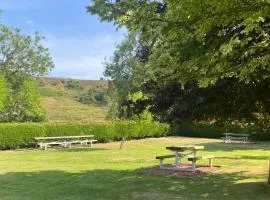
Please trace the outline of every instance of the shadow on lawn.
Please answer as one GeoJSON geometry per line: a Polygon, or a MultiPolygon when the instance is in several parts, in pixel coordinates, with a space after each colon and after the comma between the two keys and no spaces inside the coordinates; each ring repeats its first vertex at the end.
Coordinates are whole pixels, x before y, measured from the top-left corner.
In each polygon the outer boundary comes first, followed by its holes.
{"type": "Polygon", "coordinates": [[[240,182],[248,178],[244,173],[216,174],[212,174],[207,176],[194,178],[180,177],[174,177],[158,175],[143,174],[136,171],[118,170],[108,170],[97,170],[73,173],[61,171],[20,172],[9,173],[0,175],[0,182],[1,188],[0,193],[1,199],[39,200],[54,199],[60,200],[77,199],[114,199],[144,199],[149,200],[156,199],[160,200],[167,199],[241,199],[263,200],[269,199],[270,193],[270,188],[261,182],[257,183],[250,182],[246,183],[240,182]]]}
{"type": "Polygon", "coordinates": [[[106,151],[111,149],[106,148],[102,148],[96,147],[92,148],[88,147],[75,147],[73,148],[60,148],[56,149],[59,151],[72,152],[82,152],[97,151],[104,151],[102,150],[106,151]]]}
{"type": "Polygon", "coordinates": [[[249,159],[254,160],[269,160],[270,158],[269,156],[246,156],[230,157],[217,157],[219,156],[215,157],[215,159],[223,159],[238,160],[251,160],[249,159]]]}
{"type": "Polygon", "coordinates": [[[212,152],[217,151],[228,151],[245,150],[257,150],[270,151],[270,144],[269,142],[265,143],[257,144],[226,144],[222,142],[215,142],[213,143],[203,143],[197,144],[204,146],[206,151],[212,152]]]}

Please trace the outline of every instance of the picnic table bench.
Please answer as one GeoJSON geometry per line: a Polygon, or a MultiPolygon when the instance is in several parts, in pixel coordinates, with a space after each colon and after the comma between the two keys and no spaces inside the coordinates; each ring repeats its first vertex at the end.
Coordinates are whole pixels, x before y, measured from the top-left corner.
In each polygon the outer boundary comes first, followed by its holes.
{"type": "Polygon", "coordinates": [[[222,134],[225,136],[223,137],[222,138],[224,142],[225,143],[240,142],[245,143],[249,142],[249,140],[250,134],[243,134],[227,133],[222,134]]]}
{"type": "Polygon", "coordinates": [[[208,159],[209,161],[209,167],[212,167],[212,161],[214,158],[215,157],[211,155],[203,156],[197,156],[197,151],[205,149],[204,148],[204,146],[198,146],[188,145],[186,146],[176,146],[166,147],[166,149],[167,149],[174,152],[174,154],[160,156],[156,156],[156,159],[160,160],[160,168],[163,169],[179,170],[184,171],[190,171],[194,172],[196,169],[196,162],[203,159],[208,159]],[[175,166],[171,167],[168,167],[163,165],[163,161],[168,158],[175,158],[175,166]],[[187,160],[192,162],[192,167],[190,168],[182,168],[178,166],[181,166],[182,159],[184,158],[187,157],[187,160]]]}
{"type": "Polygon", "coordinates": [[[91,148],[93,144],[93,142],[97,142],[97,140],[93,139],[94,137],[94,135],[83,135],[81,136],[68,136],[50,137],[37,137],[33,138],[37,141],[37,145],[42,149],[47,150],[48,147],[51,146],[58,145],[71,148],[71,145],[74,144],[87,145],[89,142],[91,148]]]}

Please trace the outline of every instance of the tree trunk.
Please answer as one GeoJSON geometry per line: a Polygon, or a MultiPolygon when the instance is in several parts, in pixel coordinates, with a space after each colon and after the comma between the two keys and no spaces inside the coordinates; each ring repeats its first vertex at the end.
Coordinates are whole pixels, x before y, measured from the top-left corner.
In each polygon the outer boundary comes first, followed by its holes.
{"type": "Polygon", "coordinates": [[[125,137],[122,137],[121,144],[120,145],[120,149],[122,149],[124,145],[125,139],[125,137]]]}
{"type": "Polygon", "coordinates": [[[270,160],[269,158],[269,163],[268,176],[268,183],[270,186],[270,160]]]}

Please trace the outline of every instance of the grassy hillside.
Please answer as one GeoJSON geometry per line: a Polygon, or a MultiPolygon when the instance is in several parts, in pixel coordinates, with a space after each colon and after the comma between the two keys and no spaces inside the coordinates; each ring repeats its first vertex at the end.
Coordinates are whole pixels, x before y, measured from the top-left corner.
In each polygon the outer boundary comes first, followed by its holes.
{"type": "Polygon", "coordinates": [[[106,93],[108,86],[108,81],[102,80],[77,80],[73,79],[53,78],[39,78],[38,81],[39,86],[39,90],[43,98],[42,104],[46,111],[47,120],[52,121],[73,121],[96,122],[105,122],[107,107],[106,100],[97,103],[95,100],[95,95],[101,93],[106,93]],[[95,94],[93,94],[93,100],[89,101],[85,103],[80,102],[80,99],[90,92],[95,94]]]}

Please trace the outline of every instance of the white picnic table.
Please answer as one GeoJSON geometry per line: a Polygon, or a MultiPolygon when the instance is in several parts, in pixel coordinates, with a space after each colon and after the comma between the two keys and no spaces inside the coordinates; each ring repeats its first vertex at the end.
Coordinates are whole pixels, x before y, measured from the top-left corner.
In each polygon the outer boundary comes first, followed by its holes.
{"type": "Polygon", "coordinates": [[[95,142],[98,140],[94,140],[94,135],[82,135],[80,136],[66,136],[48,137],[35,137],[34,139],[38,142],[37,144],[41,149],[45,148],[43,149],[47,150],[47,147],[55,145],[60,145],[64,147],[68,147],[71,148],[71,145],[77,143],[83,145],[83,144],[88,145],[86,144],[90,143],[90,147],[92,147],[94,141],[95,142]]]}
{"type": "Polygon", "coordinates": [[[199,156],[197,155],[197,151],[199,151],[204,150],[204,146],[188,145],[184,145],[186,146],[172,146],[166,147],[166,149],[174,152],[174,155],[156,156],[158,157],[155,158],[160,160],[160,168],[163,169],[175,170],[186,171],[190,171],[194,172],[196,169],[196,162],[199,160],[204,159],[208,159],[209,161],[209,167],[212,167],[212,159],[214,159],[215,158],[211,155],[203,156],[199,156]],[[164,166],[163,164],[163,160],[167,158],[172,158],[174,157],[175,159],[175,165],[173,166],[164,166]],[[182,161],[184,158],[188,158],[188,161],[192,161],[192,163],[191,167],[187,167],[186,164],[183,168],[182,165],[182,161]]]}

